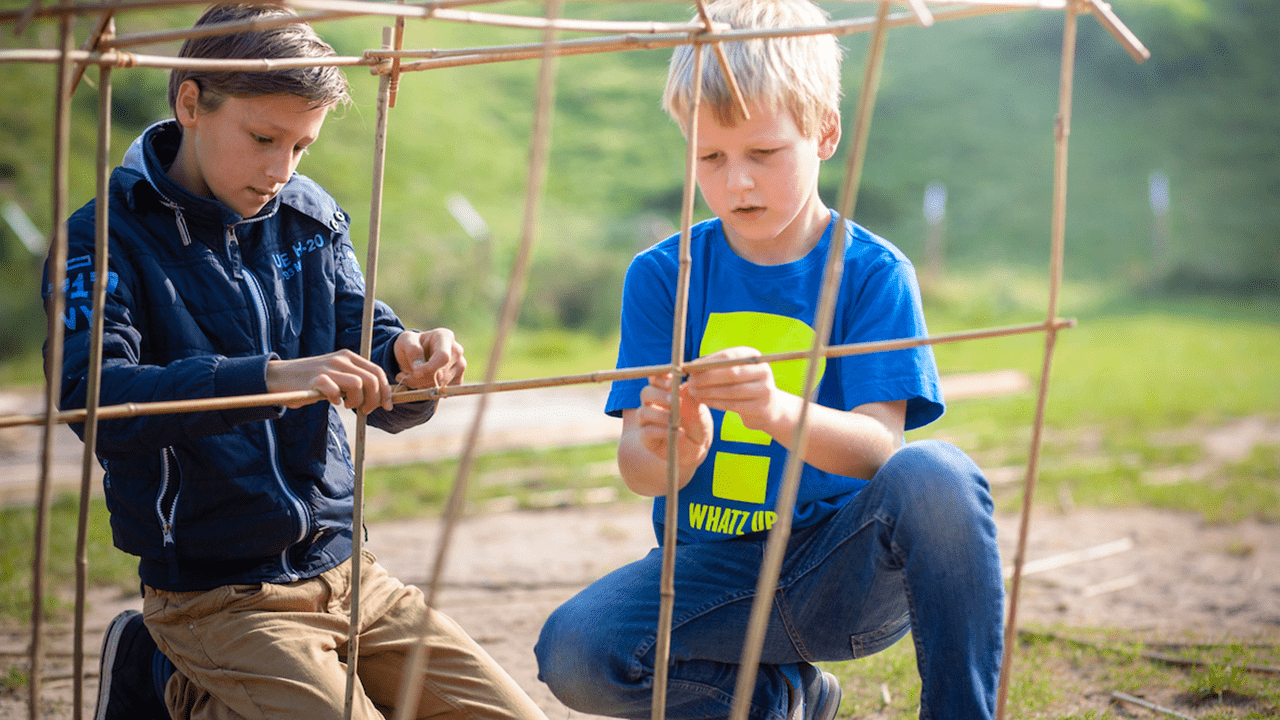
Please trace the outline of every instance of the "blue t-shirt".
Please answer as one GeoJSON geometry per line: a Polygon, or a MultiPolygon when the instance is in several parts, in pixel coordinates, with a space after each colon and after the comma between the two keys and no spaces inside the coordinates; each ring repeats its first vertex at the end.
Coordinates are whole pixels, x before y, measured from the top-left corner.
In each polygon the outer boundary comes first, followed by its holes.
{"type": "MultiPolygon", "coordinates": [[[[686,362],[732,346],[751,346],[765,354],[810,349],[835,213],[819,243],[803,258],[786,264],[763,267],[743,259],[729,247],[718,218],[702,222],[692,228],[688,317],[684,351],[686,362]]],[[[737,414],[712,410],[715,434],[708,456],[679,495],[679,542],[717,541],[770,528],[776,516],[774,512],[788,450],[765,433],[746,428],[737,414]]],[[[852,222],[846,222],[844,268],[829,345],[927,336],[914,270],[909,260],[894,246],[852,222]]],[[[937,419],[944,410],[932,349],[923,347],[825,359],[817,394],[819,404],[847,411],[864,403],[907,400],[906,429],[914,429],[937,419]]],[[[679,235],[675,235],[638,254],[629,266],[624,283],[618,368],[669,364],[679,263],[679,235]]],[[[868,483],[868,479],[839,476],[804,464],[792,528],[803,528],[825,519],[868,483]]],[[[605,411],[614,416],[640,405],[640,392],[648,381],[644,378],[613,382],[605,411]]],[[[779,389],[802,395],[806,359],[770,363],[779,389]]],[[[665,518],[665,497],[655,498],[653,518],[660,539],[665,518]]]]}

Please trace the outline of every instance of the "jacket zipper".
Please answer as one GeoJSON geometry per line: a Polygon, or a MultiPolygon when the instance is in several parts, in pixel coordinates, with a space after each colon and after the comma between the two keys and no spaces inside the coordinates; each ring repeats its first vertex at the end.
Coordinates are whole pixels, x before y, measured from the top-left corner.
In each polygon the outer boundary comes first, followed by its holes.
{"type": "Polygon", "coordinates": [[[175,489],[172,500],[166,510],[165,501],[169,491],[171,480],[174,476],[176,468],[171,467],[170,457],[173,456],[173,465],[176,465],[176,457],[169,446],[161,449],[161,485],[156,501],[156,511],[162,530],[163,542],[166,548],[176,546],[174,531],[178,497],[181,490],[180,485],[175,489]]]}
{"type": "Polygon", "coordinates": [[[175,220],[183,246],[190,246],[192,241],[181,206],[160,194],[157,189],[157,194],[161,202],[175,213],[175,220]]]}
{"type": "MultiPolygon", "coordinates": [[[[273,476],[287,499],[293,506],[298,518],[298,531],[294,543],[302,542],[309,534],[309,523],[306,507],[288,485],[279,464],[277,440],[272,420],[263,421],[268,447],[268,457],[273,476]]],[[[271,350],[269,344],[270,330],[267,319],[267,311],[261,288],[251,272],[245,271],[242,275],[257,315],[261,352],[270,354],[271,350]]],[[[292,567],[288,557],[289,547],[281,552],[280,560],[284,571],[291,581],[297,580],[299,576],[292,567]]],[[[226,239],[229,250],[239,243],[234,231],[234,226],[228,226],[226,230],[226,239]]]]}

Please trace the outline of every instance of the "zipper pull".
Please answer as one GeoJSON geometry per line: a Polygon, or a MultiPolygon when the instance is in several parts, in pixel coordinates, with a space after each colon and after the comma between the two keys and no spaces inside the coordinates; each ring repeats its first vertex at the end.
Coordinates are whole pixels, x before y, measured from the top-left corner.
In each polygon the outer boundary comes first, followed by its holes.
{"type": "Polygon", "coordinates": [[[231,266],[233,276],[238,280],[242,278],[241,261],[238,244],[238,239],[231,224],[225,227],[225,238],[227,255],[231,266]]]}
{"type": "Polygon", "coordinates": [[[184,247],[190,245],[192,241],[181,206],[174,202],[162,197],[161,202],[174,211],[177,227],[184,247]]]}

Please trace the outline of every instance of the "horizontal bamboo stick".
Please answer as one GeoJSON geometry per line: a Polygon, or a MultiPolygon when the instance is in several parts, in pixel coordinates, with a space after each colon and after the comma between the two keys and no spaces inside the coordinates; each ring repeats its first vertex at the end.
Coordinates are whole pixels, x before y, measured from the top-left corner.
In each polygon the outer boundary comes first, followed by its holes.
{"type": "MultiPolygon", "coordinates": [[[[72,61],[78,63],[133,67],[261,72],[298,67],[321,66],[355,67],[369,65],[374,73],[389,71],[382,66],[383,60],[394,58],[427,58],[401,65],[402,72],[539,58],[542,53],[542,43],[451,49],[401,50],[366,50],[361,57],[342,56],[264,60],[219,60],[136,54],[119,51],[96,52],[79,50],[71,53],[72,61]]],[[[693,41],[687,33],[631,34],[559,41],[554,46],[557,55],[571,55],[672,47],[693,41]]],[[[864,18],[837,22],[812,28],[716,32],[714,42],[810,34],[830,33],[839,36],[869,31],[875,20],[864,18]]],[[[972,5],[933,13],[934,20],[956,20],[1032,8],[1056,9],[1064,4],[1061,0],[1002,0],[998,3],[978,0],[972,5]]],[[[61,54],[56,49],[0,49],[0,63],[12,62],[57,63],[61,54]]],[[[1098,14],[1119,37],[1133,36],[1107,9],[1098,14]]],[[[896,13],[886,20],[891,28],[918,24],[915,13],[896,13]]],[[[352,5],[368,4],[349,0],[324,0],[324,5],[345,2],[352,5]]],[[[321,0],[301,0],[309,4],[321,0]]],[[[1141,52],[1149,54],[1138,42],[1141,52]]],[[[183,0],[165,0],[169,2],[187,2],[183,0]]],[[[1133,45],[1125,45],[1132,54],[1133,45]]]]}
{"type": "MultiPolygon", "coordinates": [[[[392,402],[400,403],[459,396],[642,378],[669,372],[670,366],[665,364],[561,376],[468,384],[447,387],[393,392],[392,402]]],[[[324,399],[317,390],[239,396],[122,404],[99,408],[98,417],[103,420],[182,412],[206,412],[292,403],[299,401],[324,399]]],[[[954,332],[922,337],[829,346],[823,352],[824,357],[831,358],[966,341],[1073,328],[1077,321],[1069,318],[1060,318],[1055,321],[954,332]]],[[[686,363],[684,367],[691,371],[807,358],[810,350],[803,350],[743,358],[710,360],[703,358],[686,363]]],[[[0,428],[42,424],[46,416],[16,414],[0,416],[0,428]]],[[[54,415],[57,423],[84,422],[86,410],[64,410],[54,415]]]]}
{"type": "MultiPolygon", "coordinates": [[[[488,63],[535,59],[541,56],[543,46],[539,43],[452,49],[405,50],[395,54],[376,50],[365,51],[366,57],[387,57],[397,55],[404,58],[418,57],[427,59],[401,65],[401,71],[419,71],[488,63]]],[[[694,41],[686,34],[661,34],[644,36],[628,35],[562,40],[555,45],[555,51],[562,56],[645,49],[657,49],[686,44],[694,41]]],[[[713,38],[701,37],[701,42],[717,42],[827,33],[841,36],[871,31],[875,20],[866,18],[833,22],[825,26],[768,30],[735,30],[715,33],[713,38]]],[[[970,7],[933,13],[935,20],[966,19],[1021,9],[993,5],[981,7],[970,7]]],[[[913,13],[895,13],[886,20],[888,27],[914,26],[918,21],[913,13]]]]}
{"type": "Polygon", "coordinates": [[[704,29],[701,23],[669,23],[646,21],[589,21],[569,19],[559,19],[552,21],[539,17],[454,10],[435,6],[426,7],[410,5],[362,2],[347,0],[337,3],[320,0],[294,0],[288,4],[316,11],[305,14],[203,25],[198,28],[183,28],[122,35],[103,48],[119,48],[158,43],[246,31],[257,31],[298,22],[317,22],[351,17],[392,15],[400,20],[407,18],[432,19],[519,29],[542,30],[550,23],[556,30],[604,33],[634,33],[649,34],[675,32],[695,32],[704,29]]]}
{"type": "MultiPolygon", "coordinates": [[[[127,2],[119,0],[102,0],[98,2],[79,2],[68,7],[56,6],[32,8],[40,4],[38,0],[23,10],[0,10],[0,24],[21,21],[25,15],[28,20],[58,17],[65,14],[94,14],[104,12],[128,13],[134,11],[146,11],[194,5],[205,6],[210,4],[210,0],[135,0],[127,2]]],[[[496,3],[504,0],[434,0],[417,4],[425,7],[444,8],[496,3]]],[[[368,2],[347,2],[352,8],[341,15],[387,14],[384,4],[368,2]],[[358,6],[369,6],[373,11],[354,9],[358,6]]],[[[297,7],[302,3],[288,0],[263,0],[272,3],[297,7]]]]}
{"type": "Polygon", "coordinates": [[[258,32],[277,27],[295,24],[300,22],[307,23],[350,17],[350,13],[332,12],[317,12],[297,15],[282,15],[216,23],[210,23],[196,27],[151,31],[122,35],[109,42],[105,42],[100,46],[105,49],[114,49],[142,45],[181,41],[187,39],[229,34],[240,32],[258,32]]]}
{"type": "MultiPolygon", "coordinates": [[[[104,52],[73,50],[67,54],[73,63],[104,65],[121,68],[138,67],[249,72],[269,72],[292,68],[328,66],[343,67],[370,65],[373,61],[365,57],[342,56],[268,59],[246,59],[238,60],[191,58],[137,54],[116,50],[104,52]]],[[[62,54],[60,50],[33,48],[28,49],[0,50],[0,62],[58,63],[62,54]]]]}

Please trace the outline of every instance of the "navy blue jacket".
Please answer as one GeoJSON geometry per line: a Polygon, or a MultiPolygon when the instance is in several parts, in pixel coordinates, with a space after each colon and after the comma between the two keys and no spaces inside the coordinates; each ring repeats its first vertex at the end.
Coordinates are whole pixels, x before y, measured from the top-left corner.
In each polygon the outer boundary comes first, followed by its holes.
{"type": "MultiPolygon", "coordinates": [[[[297,173],[254,218],[242,218],[220,202],[189,193],[167,176],[181,137],[175,121],[152,125],[112,174],[109,189],[110,253],[100,404],[264,394],[267,361],[316,356],[344,348],[359,352],[364,295],[363,277],[348,236],[349,218],[323,189],[297,173]]],[[[277,406],[148,416],[100,422],[96,450],[105,471],[105,492],[116,547],[139,557],[142,583],[166,591],[202,590],[229,584],[282,583],[316,575],[350,558],[354,472],[340,411],[324,400],[293,411],[277,406]]],[[[61,378],[62,408],[85,407],[91,335],[95,202],[91,202],[69,218],[64,360],[61,378]]],[[[404,326],[381,301],[375,309],[371,357],[393,379],[399,371],[392,346],[404,326]]],[[[436,406],[428,401],[372,412],[369,424],[394,432],[427,420],[436,406]]],[[[48,308],[50,292],[47,266],[44,297],[48,308]]]]}

